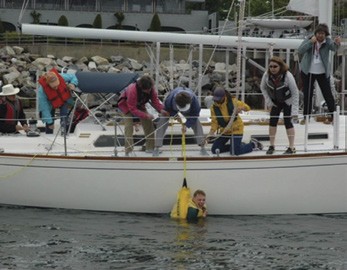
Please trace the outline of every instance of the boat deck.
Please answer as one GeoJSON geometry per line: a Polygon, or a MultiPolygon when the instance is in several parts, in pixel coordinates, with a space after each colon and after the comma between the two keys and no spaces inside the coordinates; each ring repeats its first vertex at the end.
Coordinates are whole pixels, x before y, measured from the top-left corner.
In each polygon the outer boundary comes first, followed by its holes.
{"type": "MultiPolygon", "coordinates": [[[[103,156],[109,157],[116,156],[121,157],[125,156],[124,147],[120,146],[114,147],[115,128],[112,121],[107,121],[103,122],[105,130],[90,117],[81,122],[76,128],[75,132],[66,136],[66,154],[69,156],[103,156]]],[[[308,139],[305,141],[305,130],[306,126],[298,124],[294,124],[295,130],[295,146],[298,154],[314,153],[325,152],[338,152],[345,151],[346,145],[346,117],[342,115],[339,119],[339,125],[338,136],[334,137],[334,128],[333,124],[327,125],[312,118],[307,126],[307,131],[308,139]]],[[[37,137],[28,137],[23,133],[12,135],[1,135],[1,143],[0,148],[3,148],[5,153],[25,154],[56,155],[65,155],[65,138],[58,133],[52,134],[46,134],[43,132],[37,137]]],[[[176,158],[185,156],[188,157],[212,157],[217,156],[211,153],[211,143],[206,146],[209,156],[200,156],[200,148],[194,142],[194,137],[191,129],[186,133],[187,143],[183,152],[181,140],[181,127],[179,123],[174,124],[168,128],[165,141],[168,143],[162,147],[160,157],[176,158]]],[[[259,156],[266,155],[266,151],[269,145],[268,127],[267,120],[268,115],[265,112],[259,116],[259,112],[251,112],[242,115],[245,125],[244,136],[243,141],[247,143],[252,138],[257,138],[264,146],[263,151],[255,151],[241,156],[259,156]],[[253,117],[256,113],[257,117],[253,117]]],[[[277,129],[276,140],[276,147],[275,155],[282,155],[288,146],[288,141],[285,129],[283,125],[279,125],[277,129]]],[[[143,137],[143,132],[141,128],[134,134],[134,138],[138,138],[135,142],[133,157],[152,157],[152,154],[141,150],[144,142],[143,137]]],[[[209,130],[209,119],[206,115],[202,114],[201,118],[204,128],[204,133],[207,134],[209,130]]],[[[117,129],[117,138],[122,138],[123,128],[121,125],[117,129]]],[[[219,156],[230,156],[230,153],[223,153],[219,156]]],[[[59,132],[59,128],[55,128],[55,132],[59,132]]],[[[119,145],[123,145],[120,140],[119,145]]]]}

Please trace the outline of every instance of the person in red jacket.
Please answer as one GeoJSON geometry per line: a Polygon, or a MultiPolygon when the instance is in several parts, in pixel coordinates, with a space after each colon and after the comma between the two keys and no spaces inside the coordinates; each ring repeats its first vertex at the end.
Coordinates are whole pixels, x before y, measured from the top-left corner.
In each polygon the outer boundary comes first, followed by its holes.
{"type": "Polygon", "coordinates": [[[59,108],[61,120],[62,133],[66,132],[68,120],[68,105],[73,106],[73,99],[71,93],[75,89],[78,84],[78,80],[75,74],[64,73],[60,73],[54,68],[42,75],[39,79],[38,95],[39,101],[39,108],[42,121],[46,124],[46,133],[53,133],[54,125],[54,118],[55,110],[59,108]]]}
{"type": "Polygon", "coordinates": [[[16,97],[16,94],[21,90],[18,88],[14,88],[13,84],[7,84],[2,87],[2,92],[0,92],[0,133],[17,133],[21,130],[28,131],[28,127],[25,114],[23,108],[21,100],[16,97]],[[18,121],[20,124],[19,126],[18,121]]]}
{"type": "Polygon", "coordinates": [[[148,75],[144,75],[136,82],[128,86],[126,90],[122,93],[118,102],[118,107],[123,114],[124,117],[125,153],[128,157],[133,150],[134,143],[133,139],[134,117],[139,118],[143,128],[146,139],[146,153],[152,153],[154,148],[154,126],[152,120],[154,120],[154,116],[148,112],[145,105],[149,102],[160,114],[168,116],[169,114],[164,109],[162,102],[158,99],[158,94],[154,86],[153,80],[148,75]]]}

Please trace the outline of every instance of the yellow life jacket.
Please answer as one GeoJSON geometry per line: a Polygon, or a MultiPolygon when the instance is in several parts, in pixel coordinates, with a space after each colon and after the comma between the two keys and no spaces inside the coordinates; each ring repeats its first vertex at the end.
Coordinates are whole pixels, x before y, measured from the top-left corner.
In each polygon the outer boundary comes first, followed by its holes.
{"type": "MultiPolygon", "coordinates": [[[[189,207],[190,208],[193,208],[198,210],[198,216],[197,216],[198,218],[203,217],[203,210],[198,207],[193,201],[191,198],[188,203],[188,206],[187,211],[189,207]]],[[[204,206],[206,210],[206,205],[204,205],[204,206]]]]}
{"type": "Polygon", "coordinates": [[[181,219],[186,219],[188,210],[188,204],[190,200],[191,197],[190,190],[188,187],[182,187],[178,193],[177,196],[177,200],[174,205],[170,213],[170,217],[172,218],[181,219]]]}

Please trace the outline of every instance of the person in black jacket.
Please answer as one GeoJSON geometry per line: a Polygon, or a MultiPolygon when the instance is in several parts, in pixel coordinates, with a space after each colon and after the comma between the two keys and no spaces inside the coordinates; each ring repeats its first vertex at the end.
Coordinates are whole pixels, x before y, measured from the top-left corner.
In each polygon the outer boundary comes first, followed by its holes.
{"type": "Polygon", "coordinates": [[[21,130],[27,132],[29,128],[27,123],[25,114],[23,110],[22,102],[15,95],[21,90],[18,88],[14,88],[13,84],[7,84],[2,87],[2,91],[0,94],[0,133],[17,133],[21,130]],[[20,124],[19,126],[18,121],[20,124]]]}

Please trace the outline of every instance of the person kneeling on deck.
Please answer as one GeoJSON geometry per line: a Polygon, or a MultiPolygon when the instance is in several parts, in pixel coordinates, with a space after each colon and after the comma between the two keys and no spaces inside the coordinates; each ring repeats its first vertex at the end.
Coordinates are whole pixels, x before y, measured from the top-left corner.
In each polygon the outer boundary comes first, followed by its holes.
{"type": "Polygon", "coordinates": [[[211,150],[213,154],[217,154],[225,152],[230,152],[231,155],[239,155],[251,152],[254,150],[262,150],[263,146],[257,139],[253,139],[248,143],[246,144],[242,142],[243,133],[244,129],[244,125],[242,120],[238,113],[242,111],[249,111],[250,107],[245,103],[231,96],[230,93],[220,86],[217,86],[213,93],[214,104],[210,107],[211,113],[211,128],[206,140],[210,137],[214,135],[216,131],[219,131],[219,135],[214,141],[211,150]],[[226,144],[230,141],[230,144],[226,144]]]}
{"type": "MultiPolygon", "coordinates": [[[[29,129],[26,119],[25,112],[24,114],[22,103],[20,99],[16,98],[16,94],[21,90],[18,88],[14,88],[12,84],[7,84],[2,87],[2,92],[0,92],[0,133],[17,133],[21,130],[24,130],[26,133],[29,129]],[[21,125],[17,125],[19,121],[21,125]]],[[[3,149],[0,148],[0,152],[3,152],[3,149]]]]}
{"type": "Polygon", "coordinates": [[[153,80],[149,76],[145,75],[140,78],[136,83],[130,84],[127,88],[121,95],[118,102],[118,106],[123,114],[124,119],[125,151],[125,155],[128,156],[132,153],[134,144],[133,139],[133,127],[134,125],[133,118],[137,117],[140,119],[146,139],[146,153],[152,153],[154,148],[154,126],[152,120],[154,120],[154,116],[152,114],[148,113],[145,106],[147,102],[151,102],[151,105],[162,115],[169,115],[164,109],[164,107],[159,99],[157,91],[155,90],[153,80]]]}
{"type": "MultiPolygon", "coordinates": [[[[178,87],[173,90],[170,93],[167,97],[164,102],[164,109],[169,112],[171,117],[176,117],[179,112],[187,118],[186,123],[182,127],[182,132],[185,133],[188,128],[192,128],[194,132],[197,142],[197,144],[201,147],[200,151],[201,155],[209,155],[204,147],[204,138],[203,129],[201,124],[198,118],[200,113],[201,108],[199,104],[198,99],[191,89],[184,87],[178,87]]],[[[169,117],[162,115],[159,120],[157,124],[156,138],[155,143],[155,149],[152,156],[159,156],[159,148],[163,145],[163,141],[165,133],[168,127],[169,121],[169,117]]]]}
{"type": "Polygon", "coordinates": [[[67,121],[68,113],[68,106],[73,104],[73,99],[70,91],[74,91],[78,84],[78,80],[75,74],[63,73],[59,74],[57,70],[53,68],[39,78],[39,86],[38,91],[39,107],[40,113],[42,120],[46,125],[46,134],[52,134],[54,129],[54,119],[55,109],[59,108],[60,112],[61,122],[61,133],[66,135],[68,120],[67,121]]]}
{"type": "Polygon", "coordinates": [[[205,192],[202,190],[196,190],[193,195],[193,197],[189,200],[188,204],[187,219],[188,222],[194,222],[198,221],[199,218],[205,218],[207,215],[206,196],[205,192]]]}

